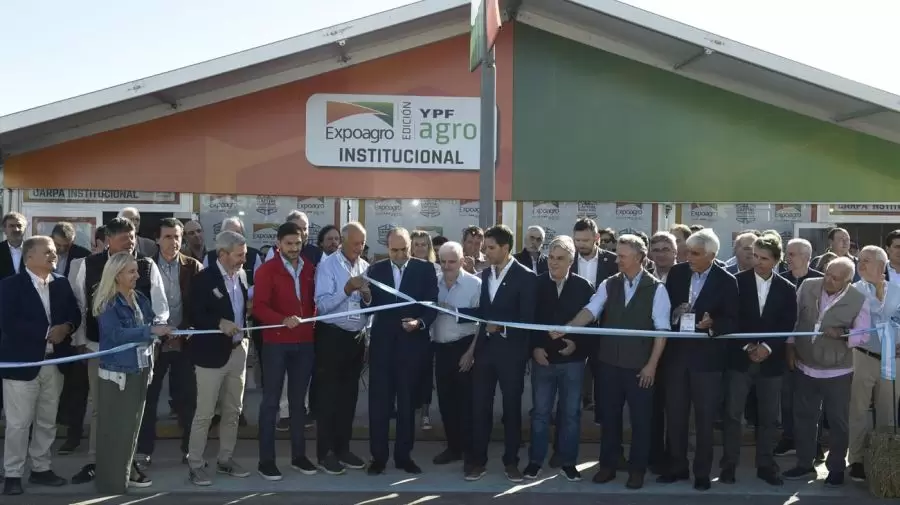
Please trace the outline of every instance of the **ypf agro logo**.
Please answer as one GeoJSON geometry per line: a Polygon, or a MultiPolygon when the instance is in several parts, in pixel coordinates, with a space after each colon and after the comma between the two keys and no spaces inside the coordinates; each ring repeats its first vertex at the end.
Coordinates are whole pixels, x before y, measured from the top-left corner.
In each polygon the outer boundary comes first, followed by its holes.
{"type": "Polygon", "coordinates": [[[374,144],[384,140],[392,140],[394,136],[395,104],[391,102],[372,102],[368,101],[352,102],[335,101],[329,100],[326,104],[326,116],[325,139],[330,140],[338,140],[345,142],[352,140],[366,140],[374,144]],[[371,121],[372,117],[380,121],[371,121]],[[338,121],[341,125],[335,125],[338,121]]]}

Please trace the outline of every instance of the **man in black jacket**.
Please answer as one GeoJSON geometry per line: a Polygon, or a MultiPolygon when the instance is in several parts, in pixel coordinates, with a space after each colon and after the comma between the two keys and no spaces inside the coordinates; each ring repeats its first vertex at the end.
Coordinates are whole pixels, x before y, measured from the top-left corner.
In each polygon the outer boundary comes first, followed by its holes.
{"type": "MultiPolygon", "coordinates": [[[[783,484],[773,453],[777,440],[777,423],[782,375],[786,372],[785,338],[771,338],[758,340],[729,340],[725,384],[727,385],[724,451],[719,482],[727,484],[735,483],[735,471],[740,458],[742,422],[746,400],[751,387],[755,386],[758,417],[757,426],[756,457],[757,477],[772,485],[783,484]]],[[[753,247],[754,267],[736,274],[739,292],[739,333],[784,333],[793,331],[797,316],[796,294],[793,285],[774,271],[783,256],[779,237],[764,235],[755,240],[753,247]]]]}
{"type": "Polygon", "coordinates": [[[233,454],[237,438],[238,420],[242,407],[249,336],[243,330],[248,313],[248,282],[243,267],[247,254],[246,240],[238,232],[222,231],[216,238],[217,259],[195,276],[191,291],[191,322],[197,330],[218,330],[218,333],[195,335],[190,338],[188,349],[195,371],[197,390],[196,410],[190,433],[188,461],[190,467],[189,480],[197,486],[208,486],[212,484],[203,459],[210,427],[217,402],[221,403],[221,421],[219,425],[219,449],[215,472],[235,477],[248,477],[249,473],[233,461],[233,454]]]}
{"type": "Polygon", "coordinates": [[[717,341],[715,337],[736,332],[739,318],[738,290],[735,278],[715,262],[720,246],[719,239],[711,229],[702,229],[691,235],[686,242],[687,261],[674,266],[668,276],[666,284],[673,312],[671,317],[673,331],[696,332],[706,334],[710,338],[685,338],[673,339],[668,342],[665,359],[666,405],[666,420],[671,460],[669,470],[657,479],[661,484],[690,479],[687,455],[690,411],[693,404],[696,432],[696,451],[693,464],[694,488],[703,491],[711,487],[710,475],[713,461],[713,432],[716,413],[720,406],[719,395],[726,354],[725,341],[717,341]]]}
{"type": "MultiPolygon", "coordinates": [[[[24,216],[17,212],[11,212],[3,216],[2,220],[3,232],[7,239],[0,243],[0,280],[9,277],[18,273],[23,269],[23,262],[22,247],[25,231],[27,227],[27,222],[24,216]]],[[[3,412],[3,395],[2,388],[0,388],[0,412],[3,412]]]]}
{"type": "Polygon", "coordinates": [[[548,269],[548,257],[542,251],[545,238],[545,230],[539,226],[529,226],[526,232],[525,242],[526,244],[522,251],[513,256],[521,264],[529,268],[538,275],[546,273],[548,269]]]}
{"type": "Polygon", "coordinates": [[[76,229],[71,223],[65,222],[59,222],[52,229],[51,236],[56,248],[58,257],[58,261],[56,269],[56,273],[68,277],[73,261],[80,258],[85,258],[91,254],[90,250],[75,243],[76,237],[76,229]]]}
{"type": "MultiPolygon", "coordinates": [[[[533,360],[531,372],[533,407],[531,414],[531,444],[529,452],[529,463],[524,472],[525,479],[537,479],[547,452],[554,401],[558,394],[556,426],[558,441],[557,454],[561,464],[561,474],[572,482],[582,479],[575,465],[577,460],[580,434],[581,408],[581,393],[588,340],[592,336],[570,335],[555,339],[547,332],[535,332],[531,347],[533,360]]],[[[553,239],[549,246],[549,271],[538,276],[536,323],[548,325],[564,325],[578,314],[590,299],[594,291],[587,280],[568,271],[576,255],[574,243],[570,236],[561,235],[553,239]]]]}
{"type": "MultiPolygon", "coordinates": [[[[464,466],[465,480],[473,481],[481,479],[486,473],[487,454],[493,422],[493,407],[496,388],[499,383],[503,403],[504,445],[503,462],[507,478],[513,482],[523,482],[523,476],[518,467],[518,456],[522,435],[522,395],[524,391],[524,377],[532,331],[483,323],[479,328],[476,344],[473,374],[473,449],[464,466]]],[[[536,277],[532,271],[518,263],[510,253],[513,241],[512,231],[504,225],[496,225],[485,232],[485,253],[491,267],[481,271],[482,284],[479,308],[459,311],[487,321],[505,321],[529,323],[534,321],[536,302],[536,277]]]]}
{"type": "MultiPolygon", "coordinates": [[[[71,287],[65,278],[54,273],[56,256],[52,240],[44,235],[29,238],[21,247],[25,266],[20,273],[6,279],[0,285],[0,328],[4,334],[0,341],[0,361],[26,363],[72,355],[71,335],[81,323],[81,313],[71,287]]],[[[0,369],[7,408],[4,462],[6,479],[3,494],[15,495],[23,493],[21,481],[29,455],[31,460],[31,472],[28,480],[32,485],[61,486],[67,482],[51,470],[51,447],[56,435],[56,414],[63,378],[56,365],[35,367],[0,369]]]]}

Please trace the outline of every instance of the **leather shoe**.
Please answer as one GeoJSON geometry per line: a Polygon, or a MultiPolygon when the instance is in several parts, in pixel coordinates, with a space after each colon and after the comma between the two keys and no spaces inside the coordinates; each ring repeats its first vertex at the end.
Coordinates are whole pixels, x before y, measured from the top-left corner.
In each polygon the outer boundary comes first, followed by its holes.
{"type": "Polygon", "coordinates": [[[396,468],[404,471],[409,474],[413,474],[417,475],[422,473],[421,469],[413,460],[409,460],[402,463],[396,463],[396,468]]]}
{"type": "Polygon", "coordinates": [[[736,482],[735,471],[735,467],[729,466],[722,469],[719,476],[719,482],[725,484],[733,484],[736,482]]]}
{"type": "Polygon", "coordinates": [[[694,481],[694,489],[700,491],[708,491],[711,487],[711,480],[707,477],[696,477],[694,481]]]}
{"type": "Polygon", "coordinates": [[[627,489],[637,490],[642,488],[644,483],[645,472],[631,471],[629,475],[625,485],[627,489]]]}
{"type": "Polygon", "coordinates": [[[689,480],[690,476],[689,472],[685,471],[686,472],[675,473],[668,471],[658,477],[656,480],[657,483],[665,484],[669,484],[684,480],[689,480]]]}
{"type": "Polygon", "coordinates": [[[604,484],[613,481],[616,477],[616,470],[608,468],[601,467],[595,474],[592,480],[594,484],[604,484]]]}
{"type": "Polygon", "coordinates": [[[367,474],[371,476],[380,475],[384,473],[386,468],[385,463],[376,461],[372,461],[369,465],[367,469],[367,474]]]}
{"type": "Polygon", "coordinates": [[[68,484],[67,480],[55,474],[52,470],[41,472],[36,472],[32,471],[29,477],[29,483],[36,485],[55,487],[60,487],[68,484]]]}
{"type": "Polygon", "coordinates": [[[433,464],[438,465],[443,465],[451,463],[462,460],[461,455],[453,452],[448,449],[442,452],[433,458],[433,464]]]}
{"type": "Polygon", "coordinates": [[[20,495],[24,493],[23,488],[21,484],[21,478],[6,477],[5,479],[3,493],[5,495],[20,495]]]}
{"type": "Polygon", "coordinates": [[[773,486],[783,486],[783,480],[778,469],[776,468],[758,468],[757,471],[757,477],[767,483],[773,486]]]}

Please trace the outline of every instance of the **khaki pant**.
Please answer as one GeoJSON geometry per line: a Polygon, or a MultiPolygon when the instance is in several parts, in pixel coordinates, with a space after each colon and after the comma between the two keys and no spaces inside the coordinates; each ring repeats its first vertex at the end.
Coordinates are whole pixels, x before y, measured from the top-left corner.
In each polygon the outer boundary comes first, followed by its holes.
{"type": "MultiPolygon", "coordinates": [[[[850,432],[849,455],[849,463],[863,463],[866,446],[866,438],[872,427],[869,411],[873,398],[876,412],[875,426],[879,428],[894,427],[894,408],[900,395],[894,395],[895,389],[890,381],[881,378],[880,360],[859,351],[853,351],[854,372],[851,389],[849,428],[850,432]]],[[[895,390],[900,392],[900,387],[895,390]]]]}
{"type": "Polygon", "coordinates": [[[51,446],[55,439],[57,430],[56,417],[60,394],[63,384],[63,377],[55,365],[41,367],[37,377],[30,381],[2,379],[3,399],[3,409],[6,414],[4,457],[5,477],[10,478],[22,478],[25,468],[26,456],[31,458],[32,472],[43,472],[51,469],[51,446]],[[32,437],[29,443],[29,433],[32,437]]]}
{"type": "Polygon", "coordinates": [[[221,417],[219,428],[219,445],[218,462],[227,463],[232,457],[237,438],[239,416],[241,411],[246,375],[248,340],[244,339],[241,345],[232,350],[231,355],[227,363],[222,368],[211,368],[195,367],[197,386],[197,406],[191,429],[188,460],[191,468],[202,468],[204,463],[203,457],[206,447],[211,420],[215,413],[217,401],[220,405],[221,417]]]}

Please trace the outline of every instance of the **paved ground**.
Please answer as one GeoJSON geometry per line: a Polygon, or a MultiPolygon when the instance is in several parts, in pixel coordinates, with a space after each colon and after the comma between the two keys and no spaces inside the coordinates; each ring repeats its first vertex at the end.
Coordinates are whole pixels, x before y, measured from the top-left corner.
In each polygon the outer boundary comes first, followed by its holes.
{"type": "MultiPolygon", "coordinates": [[[[567,505],[597,503],[599,495],[605,504],[723,505],[752,499],[752,505],[789,504],[800,498],[802,503],[845,504],[863,505],[870,500],[865,488],[849,481],[842,489],[828,489],[823,486],[822,467],[818,480],[809,482],[791,482],[780,488],[772,487],[755,478],[750,451],[746,449],[736,484],[729,486],[713,483],[713,488],[704,494],[694,491],[688,482],[662,486],[649,477],[645,488],[637,492],[624,489],[625,476],[610,484],[596,485],[590,482],[599,448],[595,443],[582,445],[579,466],[585,478],[582,482],[570,483],[550,471],[536,481],[514,486],[503,477],[500,462],[501,444],[492,444],[488,475],[480,481],[472,483],[463,480],[460,465],[438,467],[431,464],[431,458],[442,449],[439,443],[417,442],[414,458],[423,468],[424,474],[411,477],[391,467],[385,475],[371,478],[359,470],[340,476],[304,476],[292,471],[288,463],[289,449],[285,442],[278,442],[279,464],[286,478],[279,482],[266,482],[255,473],[245,480],[216,476],[213,487],[199,488],[188,483],[186,467],[180,463],[177,441],[166,441],[159,444],[153,465],[147,473],[155,481],[151,488],[130,491],[129,499],[100,497],[95,494],[91,484],[50,489],[31,487],[22,498],[2,497],[1,504],[81,505],[141,503],[167,505],[173,503],[196,504],[279,504],[296,503],[313,505],[382,503],[387,505],[418,503],[476,504],[497,502],[547,505],[547,500],[564,499],[567,505]]],[[[55,471],[65,477],[71,477],[85,461],[85,454],[77,453],[70,456],[57,456],[54,461],[55,471]]],[[[236,460],[249,470],[255,470],[257,449],[254,442],[240,440],[236,453],[236,460]]],[[[366,442],[354,442],[353,450],[364,458],[368,453],[366,442]]],[[[216,445],[213,441],[207,452],[207,457],[214,457],[216,445]]],[[[787,457],[781,464],[786,467],[794,462],[787,457]]],[[[527,452],[523,449],[519,455],[525,459],[527,452]]],[[[313,454],[311,442],[307,452],[313,454]]]]}

